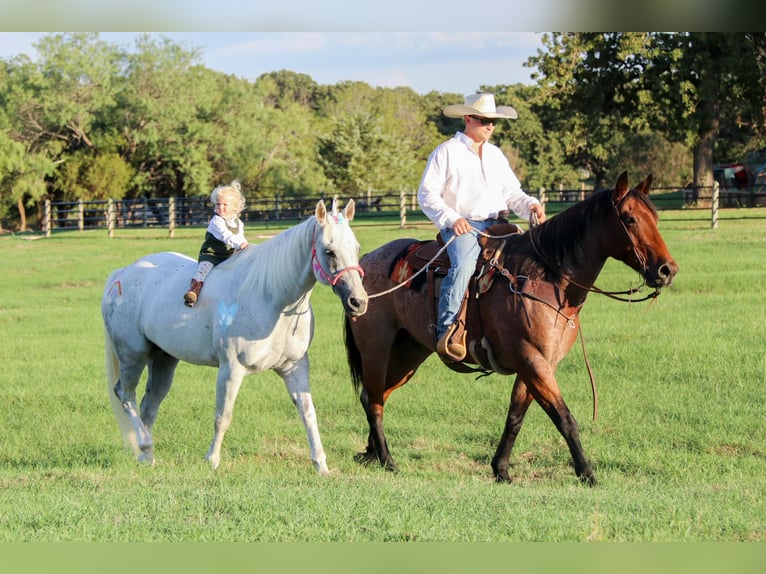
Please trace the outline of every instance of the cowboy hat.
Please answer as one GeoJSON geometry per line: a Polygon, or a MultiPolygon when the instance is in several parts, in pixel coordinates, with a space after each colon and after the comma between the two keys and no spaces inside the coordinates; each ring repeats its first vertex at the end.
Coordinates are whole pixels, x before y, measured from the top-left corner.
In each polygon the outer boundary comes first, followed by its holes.
{"type": "Polygon", "coordinates": [[[468,115],[474,115],[489,118],[516,119],[518,115],[515,109],[509,106],[495,106],[494,94],[484,93],[482,94],[476,94],[466,95],[464,99],[464,104],[459,104],[449,105],[444,108],[443,112],[447,117],[458,118],[468,115]]]}

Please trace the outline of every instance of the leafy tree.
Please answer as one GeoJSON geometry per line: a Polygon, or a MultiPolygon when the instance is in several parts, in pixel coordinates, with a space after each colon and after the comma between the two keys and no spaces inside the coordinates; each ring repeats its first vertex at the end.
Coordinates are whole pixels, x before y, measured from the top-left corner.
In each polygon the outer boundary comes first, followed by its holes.
{"type": "Polygon", "coordinates": [[[379,190],[412,190],[417,187],[427,156],[440,139],[435,127],[426,121],[426,114],[417,95],[410,89],[373,88],[362,82],[341,82],[328,91],[319,113],[327,118],[328,126],[319,138],[318,152],[325,174],[342,191],[355,193],[379,190]]]}
{"type": "Polygon", "coordinates": [[[570,189],[577,188],[579,184],[579,177],[576,171],[566,160],[562,144],[559,138],[551,136],[550,132],[546,130],[538,114],[538,108],[535,104],[539,89],[533,86],[517,84],[512,86],[482,86],[479,91],[493,93],[498,105],[512,105],[518,113],[518,118],[514,120],[501,120],[496,126],[492,139],[504,152],[516,174],[525,189],[534,192],[540,188],[551,189],[562,188],[570,189]]]}
{"type": "Polygon", "coordinates": [[[245,163],[254,174],[252,181],[256,195],[273,196],[275,192],[294,196],[315,195],[328,188],[328,181],[319,165],[316,150],[318,120],[313,109],[315,97],[308,93],[316,91],[307,76],[282,73],[277,76],[267,74],[260,77],[253,86],[252,93],[262,110],[262,118],[249,124],[248,128],[256,139],[257,147],[253,148],[245,163]],[[294,78],[301,83],[289,89],[286,85],[287,78],[294,78]]]}
{"type": "Polygon", "coordinates": [[[277,108],[283,108],[293,104],[313,110],[318,108],[319,86],[309,75],[285,70],[262,74],[255,82],[260,83],[268,81],[272,82],[273,88],[270,93],[269,104],[277,108]]]}
{"type": "Polygon", "coordinates": [[[337,120],[331,133],[319,137],[318,150],[321,165],[326,175],[334,184],[340,193],[355,196],[369,191],[412,188],[412,180],[406,177],[406,173],[413,173],[412,166],[407,163],[413,161],[399,152],[397,139],[382,129],[380,118],[360,110],[337,120]]]}
{"type": "Polygon", "coordinates": [[[0,83],[3,87],[0,97],[0,217],[8,215],[13,208],[18,212],[20,230],[25,232],[27,225],[26,210],[48,193],[46,178],[53,173],[63,146],[59,140],[50,136],[42,125],[36,123],[39,117],[33,84],[36,79],[37,70],[27,56],[0,64],[0,83]]]}
{"type": "Polygon", "coordinates": [[[695,185],[711,185],[714,144],[724,125],[733,126],[737,118],[747,118],[745,126],[751,137],[763,133],[763,94],[766,88],[762,34],[698,33],[560,33],[542,35],[547,50],[530,59],[529,64],[537,66],[539,73],[535,74],[543,93],[549,116],[543,120],[561,137],[570,161],[594,172],[598,179],[604,179],[608,171],[622,169],[610,164],[615,135],[622,132],[645,133],[650,130],[662,132],[669,141],[684,142],[693,152],[694,162],[693,177],[695,185]]]}
{"type": "Polygon", "coordinates": [[[462,130],[463,126],[463,120],[459,118],[449,118],[443,114],[443,109],[448,105],[463,102],[464,94],[445,93],[432,91],[421,97],[421,107],[424,112],[427,122],[435,127],[439,134],[444,138],[452,137],[456,132],[462,130]]]}

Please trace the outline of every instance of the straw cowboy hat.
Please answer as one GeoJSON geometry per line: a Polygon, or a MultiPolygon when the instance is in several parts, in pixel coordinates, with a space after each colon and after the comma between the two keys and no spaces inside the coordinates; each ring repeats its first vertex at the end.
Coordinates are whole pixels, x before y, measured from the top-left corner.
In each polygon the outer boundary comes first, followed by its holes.
{"type": "Polygon", "coordinates": [[[448,117],[455,118],[460,118],[466,115],[474,115],[487,118],[516,119],[518,115],[515,109],[509,106],[495,106],[494,94],[484,93],[482,94],[473,94],[465,96],[464,100],[464,104],[447,105],[442,112],[448,117]]]}

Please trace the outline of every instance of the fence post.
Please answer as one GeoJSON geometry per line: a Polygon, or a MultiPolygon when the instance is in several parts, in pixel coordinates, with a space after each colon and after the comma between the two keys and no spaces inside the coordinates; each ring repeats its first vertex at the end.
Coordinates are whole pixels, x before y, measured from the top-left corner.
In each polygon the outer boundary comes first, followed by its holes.
{"type": "Polygon", "coordinates": [[[546,203],[546,195],[545,188],[541,187],[540,187],[538,195],[538,198],[543,208],[544,209],[545,209],[546,203]]]}
{"type": "Polygon", "coordinates": [[[78,230],[82,232],[84,229],[84,204],[81,198],[78,201],[78,211],[77,215],[78,221],[78,230]]]}
{"type": "Polygon", "coordinates": [[[714,181],[713,186],[711,200],[711,229],[718,229],[718,221],[719,199],[719,191],[720,185],[718,181],[714,181]]]}
{"type": "Polygon", "coordinates": [[[407,201],[406,192],[402,190],[400,193],[400,228],[404,228],[406,224],[406,218],[407,204],[406,206],[407,201]]]}
{"type": "Polygon", "coordinates": [[[108,237],[113,239],[114,231],[115,215],[114,200],[110,198],[107,203],[107,211],[106,215],[107,223],[108,237]]]}
{"type": "Polygon", "coordinates": [[[44,202],[44,212],[43,227],[44,233],[46,237],[50,237],[51,235],[52,218],[51,217],[51,202],[49,198],[46,198],[44,202]]]}
{"type": "Polygon", "coordinates": [[[173,196],[168,199],[168,213],[169,235],[170,238],[174,238],[174,234],[176,221],[176,214],[175,197],[173,196]]]}

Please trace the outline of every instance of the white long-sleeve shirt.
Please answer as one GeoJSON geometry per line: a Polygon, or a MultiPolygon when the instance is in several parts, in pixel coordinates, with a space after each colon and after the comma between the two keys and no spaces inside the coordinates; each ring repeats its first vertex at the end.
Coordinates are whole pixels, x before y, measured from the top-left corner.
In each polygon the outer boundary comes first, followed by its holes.
{"type": "Polygon", "coordinates": [[[483,220],[496,217],[501,211],[510,210],[523,219],[529,219],[531,206],[540,202],[524,192],[506,157],[498,147],[487,142],[482,145],[482,158],[472,149],[473,140],[460,131],[454,137],[440,144],[429,156],[417,194],[419,204],[425,215],[440,229],[452,227],[457,220],[463,217],[469,220],[483,220]]]}
{"type": "Polygon", "coordinates": [[[211,233],[215,238],[221,241],[229,248],[240,248],[242,243],[246,241],[243,222],[236,216],[230,220],[227,220],[223,217],[216,214],[210,219],[207,231],[211,233]]]}

